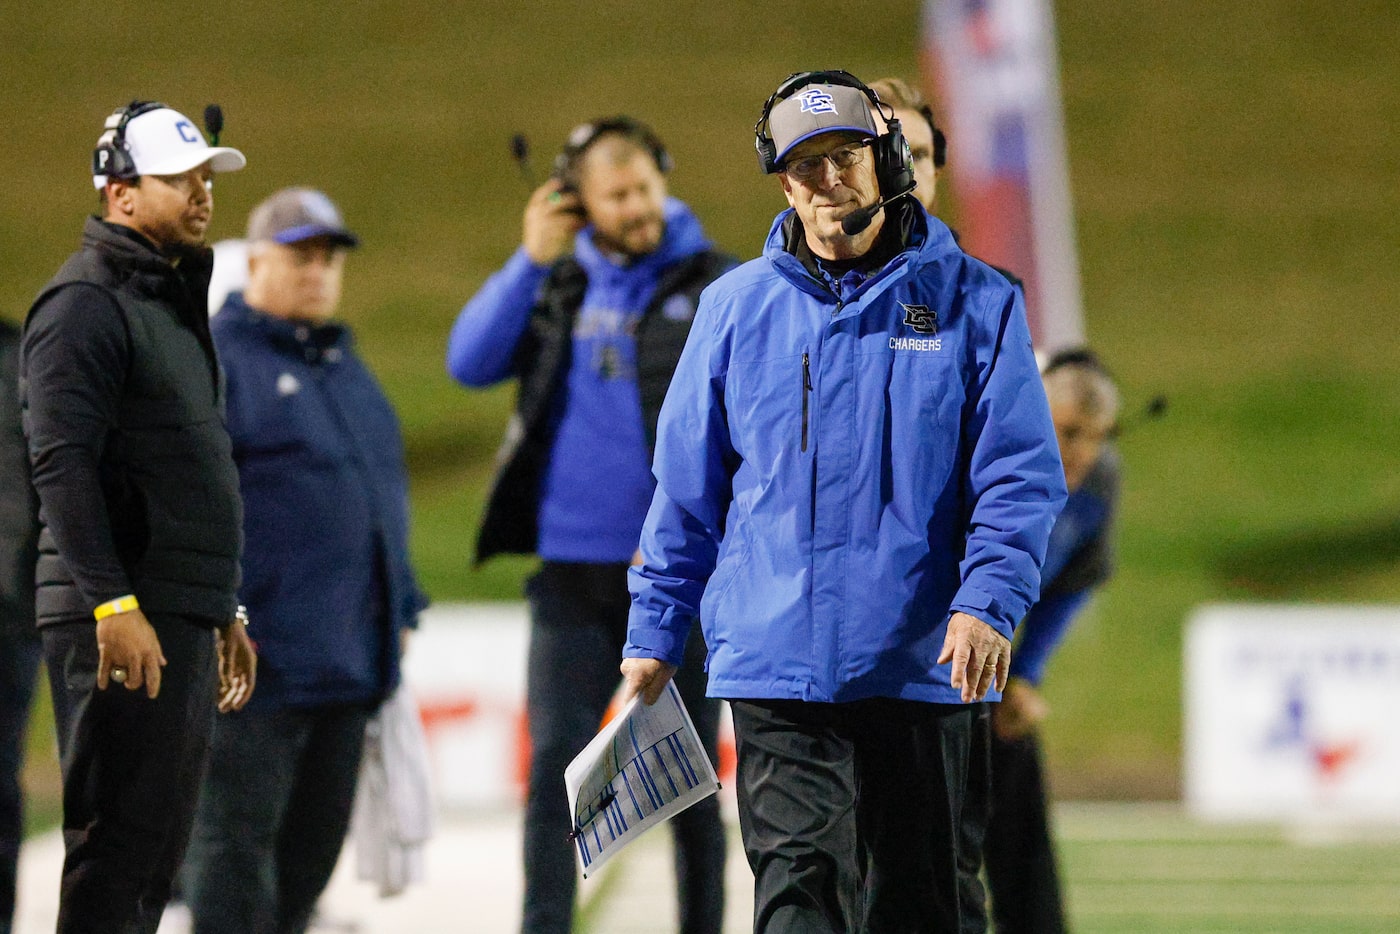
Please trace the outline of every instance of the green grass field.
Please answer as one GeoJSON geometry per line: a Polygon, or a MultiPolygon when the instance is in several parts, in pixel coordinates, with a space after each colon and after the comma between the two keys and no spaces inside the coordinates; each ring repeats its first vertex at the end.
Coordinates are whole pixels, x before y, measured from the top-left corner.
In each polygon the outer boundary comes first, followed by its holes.
{"type": "MultiPolygon", "coordinates": [[[[1400,6],[1386,0],[1262,0],[1252,4],[1082,0],[1056,4],[1088,334],[1121,376],[1131,406],[1165,392],[1170,414],[1123,439],[1127,476],[1118,574],[1056,660],[1047,689],[1055,713],[1046,739],[1061,797],[1173,799],[1179,793],[1181,624],[1199,602],[1252,599],[1400,603],[1400,334],[1400,151],[1389,141],[1400,104],[1400,6]]],[[[0,171],[12,184],[0,207],[0,313],[17,318],[71,247],[94,200],[85,169],[102,117],[133,96],[157,96],[191,113],[218,99],[229,113],[225,140],[248,153],[250,169],[220,181],[216,235],[238,236],[249,207],[279,185],[309,182],[332,193],[366,243],[349,268],[347,313],[406,423],[414,485],[415,555],[427,587],[439,599],[515,597],[526,561],[470,569],[470,539],[512,390],[471,395],[452,386],[441,367],[445,336],[459,306],[516,245],[525,187],[506,153],[511,133],[531,133],[540,174],[573,122],[623,110],[652,121],[677,158],[672,190],[695,205],[719,244],[752,256],[782,198],[755,169],[749,132],[763,98],[788,71],[839,65],[866,77],[914,73],[919,7],[908,0],[866,0],[837,8],[758,8],[742,2],[339,3],[149,4],[117,0],[102,4],[26,4],[0,18],[6,93],[0,171]]],[[[1067,847],[1083,930],[1158,930],[1107,908],[1168,898],[1203,904],[1219,889],[1207,878],[1146,880],[1141,889],[1085,881],[1118,850],[1090,838],[1067,847]]],[[[1377,916],[1357,910],[1309,930],[1363,930],[1377,916]]],[[[1254,927],[1225,918],[1199,930],[1272,930],[1269,913],[1254,927]]],[[[1261,903],[1284,907],[1297,887],[1281,882],[1261,903]]],[[[1363,888],[1373,876],[1336,856],[1363,888]]]]}
{"type": "MultiPolygon", "coordinates": [[[[1068,923],[1077,934],[1380,934],[1400,928],[1400,829],[1391,828],[1389,836],[1333,828],[1325,837],[1271,828],[1197,824],[1172,804],[1077,803],[1058,807],[1055,814],[1068,923]]],[[[622,852],[615,867],[606,867],[596,885],[583,887],[583,926],[587,934],[650,934],[658,929],[656,917],[671,917],[674,889],[669,872],[657,872],[655,865],[669,862],[669,834],[651,832],[622,852]]],[[[751,929],[752,874],[744,862],[736,827],[731,827],[731,850],[727,873],[726,934],[740,934],[751,929]]]]}

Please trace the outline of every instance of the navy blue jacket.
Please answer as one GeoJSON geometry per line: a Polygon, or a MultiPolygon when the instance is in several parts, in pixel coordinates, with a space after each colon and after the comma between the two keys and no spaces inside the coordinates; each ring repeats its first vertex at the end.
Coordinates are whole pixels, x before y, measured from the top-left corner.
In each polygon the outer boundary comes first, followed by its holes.
{"type": "Polygon", "coordinates": [[[399,682],[398,631],[413,626],[426,601],[416,583],[408,553],[407,481],[398,419],[379,385],[356,354],[349,329],[337,323],[309,326],[275,318],[249,308],[240,292],[232,294],[212,323],[211,331],[228,380],[228,424],[244,505],[245,542],[241,596],[251,618],[249,631],[259,650],[258,685],[250,708],[270,709],[378,701],[399,682]]]}

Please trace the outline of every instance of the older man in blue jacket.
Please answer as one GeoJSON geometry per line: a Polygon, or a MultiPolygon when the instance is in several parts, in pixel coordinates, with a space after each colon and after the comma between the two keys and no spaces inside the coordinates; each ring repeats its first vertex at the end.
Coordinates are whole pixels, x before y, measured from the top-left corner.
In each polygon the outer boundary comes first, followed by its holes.
{"type": "Polygon", "coordinates": [[[358,242],[323,193],[295,187],[279,191],[253,210],[249,223],[249,280],[245,292],[232,294],[212,323],[213,338],[228,376],[228,423],[244,506],[245,545],[241,594],[261,656],[259,694],[245,710],[218,724],[188,859],[188,897],[197,934],[303,932],[337,861],[351,814],[366,721],[399,680],[400,638],[426,603],[415,581],[408,557],[407,485],[398,417],[355,349],[348,328],[331,320],[338,306],[346,252],[358,242]]]}
{"type": "Polygon", "coordinates": [[[707,288],[662,410],[654,466],[658,486],[644,527],[623,669],[631,690],[652,701],[681,661],[685,632],[698,617],[708,643],[709,694],[731,699],[738,747],[738,798],[745,849],[755,874],[755,931],[960,931],[956,844],[974,700],[995,699],[1006,681],[1011,630],[1036,597],[1047,537],[1066,494],[1047,403],[1035,365],[1021,299],[1001,275],[959,250],[946,227],[915,202],[908,152],[892,111],[845,71],[793,75],[768,99],[756,128],[760,164],[778,177],[792,209],[777,216],[762,255],[707,288]],[[883,131],[874,123],[872,104],[886,117],[883,131]]]}

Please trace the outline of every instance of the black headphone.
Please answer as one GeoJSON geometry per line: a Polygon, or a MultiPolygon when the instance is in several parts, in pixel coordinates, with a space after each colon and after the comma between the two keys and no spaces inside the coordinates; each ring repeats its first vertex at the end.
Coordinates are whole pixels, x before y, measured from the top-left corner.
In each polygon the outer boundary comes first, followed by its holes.
{"type": "Polygon", "coordinates": [[[876,177],[882,199],[914,188],[914,177],[911,152],[893,108],[881,100],[876,92],[844,69],[795,73],[784,80],[767,100],[755,125],[755,145],[760,166],[765,175],[779,172],[775,142],[768,133],[768,123],[772,107],[802,88],[814,84],[831,84],[852,87],[862,92],[885,120],[887,128],[884,134],[876,136],[870,145],[873,153],[876,177]]]}
{"type": "Polygon", "coordinates": [[[568,188],[577,190],[577,170],[583,154],[604,135],[619,135],[640,146],[652,157],[662,174],[668,174],[673,168],[672,159],[661,140],[647,125],[633,118],[620,115],[578,125],[570,132],[565,145],[554,161],[553,174],[568,188]]]}
{"type": "Polygon", "coordinates": [[[104,131],[93,153],[92,175],[104,175],[110,178],[127,179],[136,178],[139,174],[125,137],[126,128],[131,120],[141,115],[168,106],[161,102],[134,100],[129,104],[115,111],[105,120],[104,131]]]}
{"type": "Polygon", "coordinates": [[[1081,368],[1096,373],[1112,382],[1116,382],[1112,374],[1097,353],[1086,346],[1077,346],[1059,350],[1050,357],[1042,370],[1042,376],[1047,376],[1054,371],[1064,368],[1081,368]]]}
{"type": "Polygon", "coordinates": [[[933,147],[932,158],[935,169],[941,169],[945,167],[947,154],[947,142],[946,137],[941,128],[936,123],[932,109],[926,103],[918,107],[919,113],[923,116],[930,127],[933,147]]]}

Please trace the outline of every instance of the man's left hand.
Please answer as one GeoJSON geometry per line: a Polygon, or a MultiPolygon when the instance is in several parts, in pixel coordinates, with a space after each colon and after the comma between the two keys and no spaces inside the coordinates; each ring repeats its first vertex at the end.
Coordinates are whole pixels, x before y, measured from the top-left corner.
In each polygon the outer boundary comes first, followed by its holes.
{"type": "Polygon", "coordinates": [[[251,698],[255,685],[257,661],[256,651],[243,622],[236,620],[218,630],[219,683],[218,709],[221,714],[242,709],[251,698]]]}
{"type": "Polygon", "coordinates": [[[949,621],[944,644],[937,660],[938,664],[952,663],[951,686],[960,689],[962,702],[982,701],[994,682],[998,691],[1004,689],[1008,675],[1011,650],[1010,641],[990,625],[966,613],[954,612],[949,621]]]}

